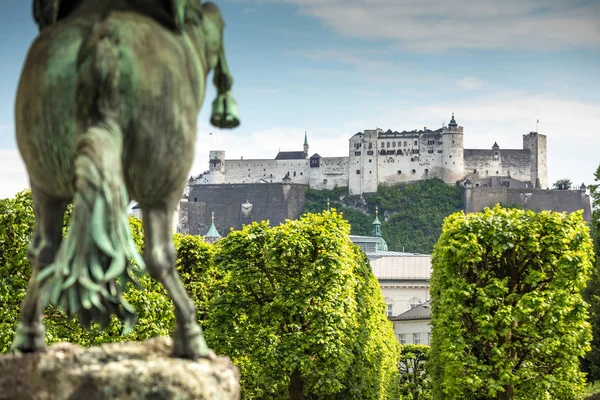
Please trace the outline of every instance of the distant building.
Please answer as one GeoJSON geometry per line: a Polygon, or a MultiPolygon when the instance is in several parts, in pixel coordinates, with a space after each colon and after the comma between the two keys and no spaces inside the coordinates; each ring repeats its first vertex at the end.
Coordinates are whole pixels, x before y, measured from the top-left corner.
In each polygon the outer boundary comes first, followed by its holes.
{"type": "Polygon", "coordinates": [[[458,125],[453,114],[447,126],[434,130],[426,129],[400,132],[380,129],[366,130],[350,137],[348,157],[322,157],[316,153],[309,157],[309,147],[306,132],[302,151],[280,151],[274,159],[243,159],[237,160],[225,159],[225,150],[209,151],[209,171],[192,178],[191,185],[270,183],[280,182],[284,177],[288,177],[292,183],[304,185],[317,190],[348,187],[351,195],[376,192],[379,185],[390,185],[433,178],[440,178],[450,185],[468,176],[474,180],[495,177],[508,177],[528,188],[547,188],[547,136],[532,132],[523,136],[523,149],[503,149],[496,143],[489,149],[463,149],[463,127],[458,125]]]}
{"type": "Polygon", "coordinates": [[[421,305],[427,304],[430,298],[431,256],[427,255],[392,251],[387,251],[387,245],[381,235],[381,224],[376,214],[373,224],[373,236],[350,236],[351,241],[359,246],[369,259],[372,271],[379,283],[387,306],[387,317],[394,322],[394,330],[399,341],[413,344],[416,337],[421,344],[429,344],[430,329],[428,316],[421,305]]]}
{"type": "Polygon", "coordinates": [[[431,317],[430,302],[426,300],[426,302],[419,304],[399,315],[388,318],[393,322],[395,334],[401,344],[416,344],[431,345],[431,325],[430,327],[431,317]]]}

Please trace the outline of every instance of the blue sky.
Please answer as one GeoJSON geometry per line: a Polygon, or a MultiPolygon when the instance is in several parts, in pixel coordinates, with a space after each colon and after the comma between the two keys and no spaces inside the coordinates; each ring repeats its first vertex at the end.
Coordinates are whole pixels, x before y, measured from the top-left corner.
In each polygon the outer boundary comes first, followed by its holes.
{"type": "MultiPolygon", "coordinates": [[[[359,130],[378,128],[404,130],[441,127],[454,111],[458,123],[464,127],[466,148],[490,148],[496,141],[501,148],[522,148],[522,135],[536,129],[536,119],[540,119],[539,132],[548,135],[549,184],[561,178],[569,178],[576,184],[592,182],[593,173],[600,163],[600,1],[554,0],[336,0],[217,0],[226,21],[225,41],[228,60],[235,78],[234,93],[240,109],[242,125],[234,130],[219,130],[208,125],[210,105],[215,93],[210,80],[204,107],[199,117],[196,157],[190,174],[199,174],[208,168],[208,151],[212,148],[226,151],[227,158],[273,158],[279,150],[301,150],[305,130],[308,134],[311,153],[317,152],[323,156],[347,155],[347,139],[359,130]]],[[[21,67],[29,45],[37,32],[31,16],[30,2],[10,0],[0,17],[0,198],[10,196],[27,186],[27,177],[14,141],[14,100],[21,67]]]]}

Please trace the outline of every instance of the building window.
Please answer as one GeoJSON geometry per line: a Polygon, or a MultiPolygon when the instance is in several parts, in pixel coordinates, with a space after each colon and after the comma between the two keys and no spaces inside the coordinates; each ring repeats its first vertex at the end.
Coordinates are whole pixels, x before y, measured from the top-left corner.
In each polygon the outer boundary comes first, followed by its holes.
{"type": "Polygon", "coordinates": [[[327,179],[323,179],[323,184],[327,184],[327,179]]]}
{"type": "Polygon", "coordinates": [[[387,306],[386,315],[389,316],[387,317],[392,316],[393,308],[393,304],[387,304],[387,306]]]}
{"type": "Polygon", "coordinates": [[[438,154],[439,152],[441,155],[442,151],[443,150],[438,150],[438,154]]]}
{"type": "Polygon", "coordinates": [[[194,202],[197,202],[197,197],[194,197],[194,202]]]}
{"type": "Polygon", "coordinates": [[[418,141],[415,140],[414,142],[414,146],[417,146],[418,145],[418,141]]]}
{"type": "Polygon", "coordinates": [[[356,151],[355,154],[355,156],[360,156],[361,154],[361,152],[360,151],[356,151]]]}
{"type": "Polygon", "coordinates": [[[386,142],[386,147],[389,148],[390,146],[390,142],[386,142]]]}
{"type": "Polygon", "coordinates": [[[415,169],[412,169],[412,172],[413,174],[417,172],[416,171],[415,169]]]}
{"type": "Polygon", "coordinates": [[[429,145],[434,145],[435,143],[435,141],[433,140],[428,140],[427,143],[429,145]]]}
{"type": "Polygon", "coordinates": [[[407,146],[407,141],[404,141],[403,144],[403,146],[407,146]]]}
{"type": "Polygon", "coordinates": [[[360,174],[360,170],[356,170],[356,174],[359,175],[360,174]]]}
{"type": "Polygon", "coordinates": [[[394,147],[396,147],[396,142],[392,142],[392,147],[396,148],[394,147]]]}
{"type": "Polygon", "coordinates": [[[405,345],[406,343],[406,334],[400,334],[398,335],[400,344],[405,345]]]}
{"type": "Polygon", "coordinates": [[[300,172],[301,177],[303,174],[303,172],[300,172]]]}
{"type": "Polygon", "coordinates": [[[372,161],[372,159],[367,160],[369,161],[370,164],[372,161]]]}
{"type": "Polygon", "coordinates": [[[397,173],[400,174],[402,173],[401,170],[398,170],[397,173]]]}
{"type": "Polygon", "coordinates": [[[373,155],[374,154],[372,150],[368,150],[370,151],[367,151],[367,155],[373,155]]]}
{"type": "Polygon", "coordinates": [[[385,143],[383,142],[381,142],[381,148],[384,148],[385,147],[385,143]]]}
{"type": "Polygon", "coordinates": [[[296,177],[296,171],[294,171],[293,176],[296,177]]]}
{"type": "Polygon", "coordinates": [[[420,333],[413,333],[413,344],[420,344],[421,342],[420,333]]]}
{"type": "Polygon", "coordinates": [[[430,150],[428,150],[429,155],[430,154],[433,154],[434,152],[434,150],[432,149],[430,150]]]}

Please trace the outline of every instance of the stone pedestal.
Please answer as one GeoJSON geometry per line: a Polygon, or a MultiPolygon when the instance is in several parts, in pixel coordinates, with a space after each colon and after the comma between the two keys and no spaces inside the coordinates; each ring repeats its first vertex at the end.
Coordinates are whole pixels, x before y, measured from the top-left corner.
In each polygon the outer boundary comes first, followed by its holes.
{"type": "Polygon", "coordinates": [[[46,352],[37,354],[13,355],[0,356],[0,399],[55,400],[96,400],[113,399],[126,400],[151,399],[155,400],[168,399],[186,400],[190,399],[223,400],[240,400],[239,383],[239,375],[237,369],[227,357],[220,357],[193,361],[170,358],[171,340],[167,338],[155,338],[142,342],[131,342],[108,344],[85,349],[69,343],[61,343],[50,346],[46,352]]]}

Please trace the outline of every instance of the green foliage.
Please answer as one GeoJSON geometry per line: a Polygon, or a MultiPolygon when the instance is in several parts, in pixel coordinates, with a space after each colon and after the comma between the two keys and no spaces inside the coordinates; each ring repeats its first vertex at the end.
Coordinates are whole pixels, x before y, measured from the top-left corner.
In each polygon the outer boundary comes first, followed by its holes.
{"type": "MultiPolygon", "coordinates": [[[[18,320],[21,304],[24,298],[31,273],[31,266],[26,256],[27,248],[33,232],[34,218],[31,195],[30,191],[23,191],[13,198],[0,200],[0,302],[3,306],[0,310],[0,352],[3,353],[9,350],[18,320]]],[[[140,278],[141,290],[131,286],[124,297],[135,308],[139,318],[134,330],[127,336],[121,336],[122,324],[114,317],[108,328],[103,331],[95,323],[90,330],[82,329],[77,318],[69,318],[59,309],[51,305],[44,312],[44,322],[46,329],[46,342],[51,343],[67,341],[84,346],[126,340],[142,340],[159,335],[169,335],[174,325],[174,316],[171,303],[163,287],[145,274],[140,278]]],[[[130,226],[134,240],[140,250],[143,243],[142,223],[134,217],[130,217],[130,226]]],[[[65,233],[70,214],[65,215],[65,233]]]]}
{"type": "Polygon", "coordinates": [[[420,253],[431,253],[434,245],[441,233],[442,224],[445,217],[463,208],[462,192],[460,187],[447,185],[439,179],[433,179],[400,185],[390,186],[380,186],[377,193],[365,196],[363,200],[347,196],[347,188],[337,188],[331,191],[325,190],[321,191],[313,190],[307,191],[306,212],[319,212],[327,209],[327,199],[330,199],[331,207],[335,207],[351,225],[351,233],[357,235],[372,235],[372,225],[375,215],[375,207],[379,208],[382,225],[382,234],[387,243],[390,250],[420,253]]]}
{"type": "Polygon", "coordinates": [[[585,376],[579,371],[578,360],[589,348],[590,327],[587,321],[587,306],[581,294],[591,271],[592,244],[581,212],[571,214],[503,209],[497,206],[480,213],[470,214],[456,213],[446,219],[442,235],[433,252],[431,286],[433,335],[431,353],[433,392],[435,399],[581,399],[585,376]]]}
{"type": "Polygon", "coordinates": [[[553,188],[559,190],[570,190],[572,186],[572,183],[570,179],[569,179],[563,178],[565,179],[560,179],[553,183],[553,188]]]}
{"type": "Polygon", "coordinates": [[[600,234],[600,165],[595,172],[595,183],[589,186],[593,206],[592,215],[592,230],[596,257],[592,274],[584,294],[585,299],[590,305],[590,320],[593,335],[591,345],[591,349],[582,360],[582,370],[588,374],[587,378],[589,382],[596,382],[600,381],[600,256],[600,234]]]}
{"type": "Polygon", "coordinates": [[[223,273],[221,295],[212,301],[206,326],[207,342],[217,353],[229,355],[240,369],[244,399],[302,399],[302,393],[308,398],[331,399],[398,399],[397,365],[399,350],[392,326],[385,316],[385,305],[377,282],[363,253],[348,240],[349,227],[336,212],[325,212],[318,215],[310,214],[271,229],[266,223],[254,223],[231,233],[220,242],[220,250],[214,260],[223,273]]]}
{"type": "Polygon", "coordinates": [[[400,381],[401,393],[409,399],[416,400],[427,400],[431,399],[431,394],[430,390],[431,382],[429,376],[429,365],[430,347],[423,345],[407,344],[401,346],[400,360],[398,366],[400,377],[400,381]]]}

